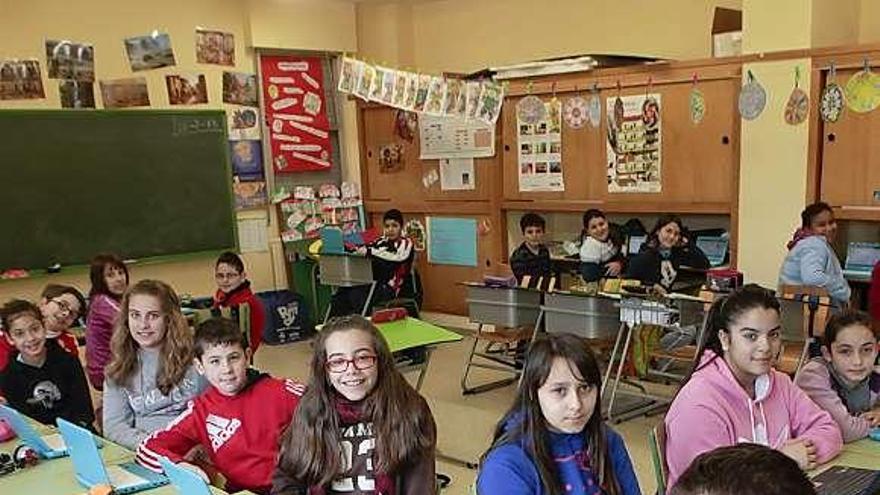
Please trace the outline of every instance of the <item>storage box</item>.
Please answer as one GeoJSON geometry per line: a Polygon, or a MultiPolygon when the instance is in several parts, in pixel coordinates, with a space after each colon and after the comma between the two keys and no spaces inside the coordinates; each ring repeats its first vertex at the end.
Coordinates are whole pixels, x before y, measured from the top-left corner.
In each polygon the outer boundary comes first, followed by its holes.
{"type": "Polygon", "coordinates": [[[495,288],[476,285],[467,285],[467,299],[470,321],[485,324],[490,324],[507,327],[534,326],[537,320],[540,309],[541,293],[534,290],[515,288],[495,288]]]}
{"type": "Polygon", "coordinates": [[[620,327],[619,310],[615,300],[610,298],[561,292],[546,293],[544,306],[545,318],[545,328],[548,333],[559,332],[567,332],[589,339],[611,339],[615,338],[620,327]]]}
{"type": "Polygon", "coordinates": [[[343,287],[348,287],[362,285],[370,285],[374,280],[372,270],[372,263],[370,259],[362,256],[352,255],[334,255],[325,253],[320,256],[319,261],[319,278],[322,284],[327,285],[343,287]]]}

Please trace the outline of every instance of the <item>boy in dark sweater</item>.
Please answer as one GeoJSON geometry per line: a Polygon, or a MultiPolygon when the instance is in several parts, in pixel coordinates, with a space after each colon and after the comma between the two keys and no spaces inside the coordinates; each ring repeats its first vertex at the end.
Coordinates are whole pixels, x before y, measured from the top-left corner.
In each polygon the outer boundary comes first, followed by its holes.
{"type": "Polygon", "coordinates": [[[533,213],[527,213],[520,219],[520,225],[525,241],[510,255],[510,266],[517,280],[521,284],[525,276],[530,276],[529,287],[535,287],[542,278],[542,286],[546,286],[553,273],[549,251],[543,243],[543,238],[545,231],[545,220],[540,216],[533,213]]]}
{"type": "Polygon", "coordinates": [[[250,352],[236,323],[225,318],[213,318],[199,325],[195,337],[195,366],[212,386],[189,404],[187,410],[169,424],[165,429],[156,431],[142,442],[137,451],[137,462],[151,470],[163,472],[158,458],[164,456],[208,478],[199,468],[184,461],[186,454],[197,445],[203,446],[212,464],[227,480],[226,491],[249,490],[258,493],[268,493],[271,486],[271,478],[278,455],[279,439],[283,431],[290,423],[305,386],[292,380],[277,379],[248,368],[250,352]]]}
{"type": "Polygon", "coordinates": [[[0,315],[7,340],[18,352],[17,356],[11,359],[0,374],[0,392],[12,408],[46,425],[55,425],[56,419],[60,417],[93,431],[94,413],[83,368],[78,358],[65,351],[54,339],[48,339],[39,308],[32,303],[22,300],[12,300],[0,308],[0,315]]]}

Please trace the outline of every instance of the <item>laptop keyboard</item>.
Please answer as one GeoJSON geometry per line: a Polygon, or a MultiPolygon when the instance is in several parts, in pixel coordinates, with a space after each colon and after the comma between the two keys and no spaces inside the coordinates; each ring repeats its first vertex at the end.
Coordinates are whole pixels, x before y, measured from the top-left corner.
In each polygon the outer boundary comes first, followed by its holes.
{"type": "Polygon", "coordinates": [[[813,478],[819,495],[873,495],[880,491],[880,471],[855,468],[844,466],[835,466],[813,478]]]}
{"type": "Polygon", "coordinates": [[[112,486],[116,488],[125,487],[145,483],[147,480],[133,473],[118,465],[108,466],[106,470],[109,480],[112,486]]]}

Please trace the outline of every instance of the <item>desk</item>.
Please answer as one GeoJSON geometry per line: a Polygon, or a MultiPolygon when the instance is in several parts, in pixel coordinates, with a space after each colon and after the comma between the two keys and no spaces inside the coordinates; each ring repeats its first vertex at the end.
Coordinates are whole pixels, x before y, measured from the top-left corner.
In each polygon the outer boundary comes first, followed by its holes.
{"type": "MultiPolygon", "coordinates": [[[[376,287],[376,283],[373,276],[371,259],[363,255],[343,253],[321,253],[318,259],[319,275],[320,283],[333,287],[334,293],[340,287],[352,287],[368,285],[369,291],[360,314],[365,316],[369,310],[376,287]]],[[[332,309],[332,295],[331,302],[328,306],[323,320],[326,324],[332,309]]]]}
{"type": "Polygon", "coordinates": [[[822,472],[836,465],[841,465],[867,469],[880,469],[880,442],[866,438],[853,443],[845,444],[841,453],[835,458],[811,471],[809,474],[813,476],[822,472]]]}

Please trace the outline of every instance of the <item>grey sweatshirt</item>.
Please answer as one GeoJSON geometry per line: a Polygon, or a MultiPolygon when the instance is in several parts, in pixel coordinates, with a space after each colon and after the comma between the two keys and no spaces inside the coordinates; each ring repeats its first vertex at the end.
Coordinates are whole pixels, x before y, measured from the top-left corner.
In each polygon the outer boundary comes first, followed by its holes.
{"type": "Polygon", "coordinates": [[[109,378],[105,378],[103,400],[103,434],[108,439],[132,450],[136,449],[140,442],[153,432],[164,427],[186,409],[188,401],[195,398],[207,387],[207,383],[191,365],[181,382],[170,391],[169,395],[163,395],[157,387],[156,380],[159,364],[159,350],[138,349],[138,367],[127,384],[118,384],[109,378]]]}

